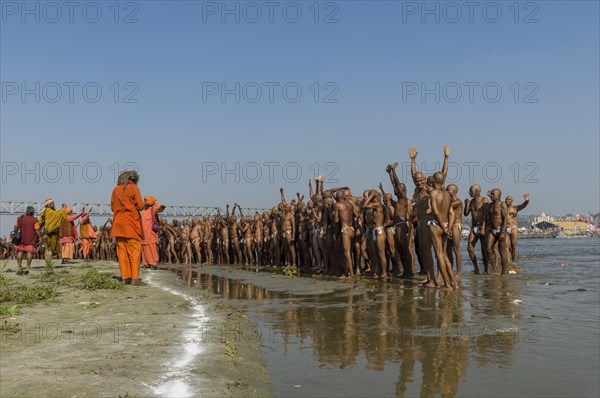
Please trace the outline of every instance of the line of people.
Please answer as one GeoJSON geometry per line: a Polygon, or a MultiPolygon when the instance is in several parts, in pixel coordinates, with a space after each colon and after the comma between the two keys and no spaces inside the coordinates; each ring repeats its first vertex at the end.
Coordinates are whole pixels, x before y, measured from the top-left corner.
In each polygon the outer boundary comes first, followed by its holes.
{"type": "MultiPolygon", "coordinates": [[[[410,147],[411,171],[415,189],[410,199],[405,184],[401,183],[396,172],[398,162],[385,166],[394,192],[386,192],[381,182],[378,189],[365,190],[361,196],[353,196],[348,186],[325,189],[322,176],[315,180],[315,190],[309,179],[309,200],[299,193],[289,202],[281,188],[279,202],[268,211],[247,218],[237,203],[223,214],[218,210],[216,217],[168,222],[158,216],[165,209],[151,196],[141,197],[137,183],[139,176],[136,172],[123,172],[110,200],[115,215],[100,228],[92,227],[85,211],[73,216],[65,204],[61,210],[55,210],[53,200],[49,199],[39,221],[35,219],[32,236],[29,219],[23,219],[24,243],[16,247],[18,260],[20,251],[28,254],[28,264],[33,253],[48,258],[59,253],[64,263],[74,258],[126,261],[127,269],[139,268],[140,263],[149,269],[155,269],[159,262],[191,264],[234,264],[279,266],[341,277],[368,276],[385,279],[394,276],[412,279],[419,264],[418,274],[426,276],[423,286],[455,289],[461,276],[462,260],[460,241],[464,217],[472,217],[467,249],[476,274],[481,272],[474,246],[480,242],[484,273],[507,273],[508,263],[516,261],[518,232],[517,213],[528,205],[529,195],[521,205],[513,205],[513,198],[508,195],[502,203],[500,190],[495,188],[488,192],[489,200],[481,195],[481,188],[476,183],[469,188],[470,198],[462,202],[458,197],[458,187],[454,184],[445,185],[450,150],[446,145],[442,170],[427,177],[416,168],[417,149],[410,147]],[[33,239],[42,238],[43,245],[30,244],[25,235],[33,239]],[[73,222],[81,217],[79,238],[73,222]],[[434,273],[434,254],[439,274],[434,273]]],[[[122,272],[122,280],[139,280],[139,272],[122,272]]]]}

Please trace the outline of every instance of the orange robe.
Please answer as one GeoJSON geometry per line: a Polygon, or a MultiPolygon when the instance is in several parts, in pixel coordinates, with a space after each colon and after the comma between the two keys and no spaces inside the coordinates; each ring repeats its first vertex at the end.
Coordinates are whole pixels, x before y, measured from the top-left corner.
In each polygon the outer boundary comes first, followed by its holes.
{"type": "Polygon", "coordinates": [[[158,243],[158,234],[152,230],[152,220],[156,217],[158,213],[162,211],[158,205],[153,205],[155,206],[149,207],[141,212],[142,229],[143,233],[142,250],[142,263],[151,266],[157,266],[159,258],[157,247],[158,243]]]}
{"type": "Polygon", "coordinates": [[[83,249],[83,259],[86,260],[93,247],[92,240],[92,234],[90,234],[90,230],[93,232],[92,226],[89,217],[85,217],[80,223],[80,237],[82,241],[83,249]]]}
{"type": "Polygon", "coordinates": [[[144,204],[141,195],[140,191],[136,184],[129,182],[126,186],[122,184],[116,186],[113,190],[111,200],[111,208],[113,212],[113,219],[110,236],[116,238],[116,249],[122,280],[131,279],[139,279],[139,269],[141,253],[141,241],[143,237],[139,212],[144,208],[144,204]]]}

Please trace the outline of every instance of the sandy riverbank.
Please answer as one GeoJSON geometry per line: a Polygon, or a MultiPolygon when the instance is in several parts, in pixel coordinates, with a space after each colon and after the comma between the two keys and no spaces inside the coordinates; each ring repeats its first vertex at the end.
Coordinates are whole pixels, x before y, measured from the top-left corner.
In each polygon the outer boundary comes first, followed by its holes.
{"type": "MultiPolygon", "coordinates": [[[[44,269],[41,261],[34,262],[34,270],[29,276],[18,276],[6,269],[16,270],[16,261],[9,261],[3,265],[4,289],[22,289],[53,284],[58,296],[31,304],[19,305],[17,315],[3,315],[0,348],[0,396],[36,397],[129,396],[267,396],[271,394],[270,381],[259,339],[243,339],[232,337],[227,331],[252,329],[254,325],[243,314],[211,294],[183,286],[175,274],[165,271],[142,272],[142,278],[150,284],[145,287],[125,286],[121,289],[83,290],[77,280],[91,268],[76,264],[58,268],[55,272],[64,275],[62,283],[43,278],[44,269]]],[[[112,262],[92,262],[92,267],[103,273],[118,275],[118,265],[112,262]]],[[[6,309],[15,305],[6,299],[0,305],[6,309]]]]}

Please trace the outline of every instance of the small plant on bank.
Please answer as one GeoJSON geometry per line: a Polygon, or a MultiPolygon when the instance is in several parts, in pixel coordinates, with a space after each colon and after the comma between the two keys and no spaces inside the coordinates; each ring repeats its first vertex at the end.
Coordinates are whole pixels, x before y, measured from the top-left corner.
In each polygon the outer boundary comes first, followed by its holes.
{"type": "Polygon", "coordinates": [[[121,289],[123,286],[109,274],[99,272],[95,269],[91,269],[82,275],[81,280],[83,283],[83,289],[91,290],[104,289],[121,289]]]}

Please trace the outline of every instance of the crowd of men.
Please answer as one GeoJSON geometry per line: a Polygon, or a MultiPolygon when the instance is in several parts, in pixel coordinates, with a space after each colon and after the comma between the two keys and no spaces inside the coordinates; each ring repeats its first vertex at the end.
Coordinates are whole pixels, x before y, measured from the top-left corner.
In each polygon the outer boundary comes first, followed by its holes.
{"type": "MultiPolygon", "coordinates": [[[[507,196],[503,202],[500,189],[495,188],[487,192],[487,198],[481,195],[481,188],[476,183],[469,188],[470,199],[461,200],[458,196],[458,187],[454,184],[445,185],[450,150],[446,145],[442,170],[427,177],[416,168],[417,150],[409,148],[414,191],[411,196],[396,174],[397,163],[385,166],[394,192],[385,192],[382,183],[378,189],[365,190],[361,196],[354,196],[348,186],[325,189],[322,176],[315,180],[315,188],[309,179],[309,199],[297,192],[295,198],[287,198],[280,188],[280,201],[268,211],[247,218],[239,205],[227,206],[224,215],[219,210],[214,217],[178,220],[157,219],[156,231],[157,239],[150,242],[156,246],[159,262],[189,264],[243,264],[247,266],[269,266],[319,273],[344,278],[364,275],[385,280],[393,276],[412,278],[417,274],[425,277],[422,286],[455,290],[462,271],[461,235],[464,217],[471,216],[468,250],[475,274],[481,273],[480,260],[483,265],[483,274],[505,274],[517,257],[517,213],[528,205],[529,197],[520,205],[514,205],[512,196],[507,196]],[[476,256],[475,248],[480,243],[481,257],[476,256]],[[434,271],[434,255],[438,270],[437,277],[434,271]]],[[[92,227],[85,212],[73,216],[64,204],[62,215],[58,227],[42,213],[46,228],[38,228],[40,240],[31,256],[41,258],[48,257],[48,248],[66,262],[74,258],[104,260],[116,260],[115,239],[110,237],[111,219],[99,227],[92,227]],[[56,241],[72,243],[73,251],[58,248],[56,241]],[[78,235],[73,221],[80,217],[78,235]]],[[[4,257],[11,256],[13,250],[9,242],[3,241],[1,250],[4,257]]],[[[47,208],[54,208],[54,201],[46,203],[47,208]]],[[[158,206],[153,197],[150,207],[158,206]]],[[[151,265],[143,258],[143,265],[151,265]]]]}

